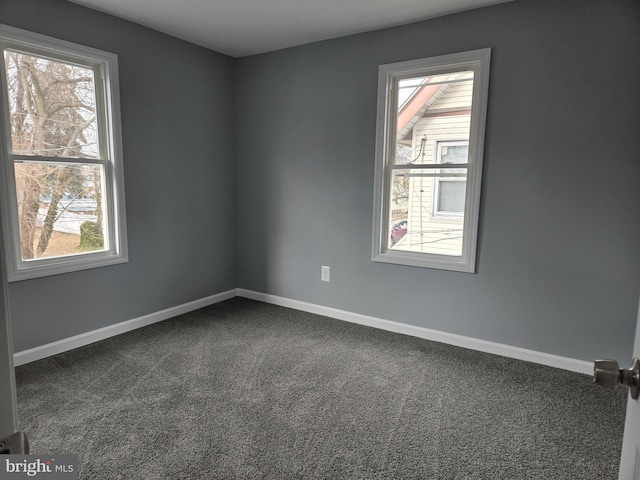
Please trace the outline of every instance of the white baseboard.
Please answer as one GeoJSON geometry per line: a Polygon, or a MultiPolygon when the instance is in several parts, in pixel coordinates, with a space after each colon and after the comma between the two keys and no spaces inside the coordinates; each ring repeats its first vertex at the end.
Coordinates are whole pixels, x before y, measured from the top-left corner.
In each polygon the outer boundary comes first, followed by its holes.
{"type": "Polygon", "coordinates": [[[333,318],[349,322],[416,337],[483,352],[535,363],[588,375],[593,375],[593,364],[588,362],[498,343],[478,339],[387,320],[286,298],[238,288],[238,296],[333,318]]]}
{"type": "Polygon", "coordinates": [[[14,354],[14,366],[18,366],[71,350],[83,346],[102,340],[139,328],[171,318],[194,310],[220,302],[237,296],[237,290],[233,289],[174,307],[133,319],[88,332],[41,346],[19,352],[14,354]]]}
{"type": "Polygon", "coordinates": [[[544,365],[584,374],[591,375],[593,371],[593,364],[588,362],[464,336],[382,319],[333,308],[243,289],[234,289],[171,308],[61,340],[14,354],[14,365],[18,366],[71,350],[167,319],[238,296],[341,320],[380,329],[488,353],[544,365]]]}

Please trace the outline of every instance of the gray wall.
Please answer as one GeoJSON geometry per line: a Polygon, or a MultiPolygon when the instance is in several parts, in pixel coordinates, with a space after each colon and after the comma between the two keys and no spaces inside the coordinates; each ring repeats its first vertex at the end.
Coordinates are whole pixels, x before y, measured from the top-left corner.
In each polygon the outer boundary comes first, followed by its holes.
{"type": "Polygon", "coordinates": [[[0,22],[6,24],[116,53],[119,59],[127,218],[130,261],[126,264],[14,283],[9,286],[15,352],[182,304],[236,287],[234,127],[234,59],[159,33],[61,0],[1,0],[0,5],[0,22]]]}
{"type": "Polygon", "coordinates": [[[518,1],[395,28],[239,59],[236,63],[239,287],[405,323],[583,360],[601,356],[630,360],[640,284],[640,93],[640,8],[637,1],[518,1]],[[491,46],[492,58],[477,271],[477,275],[371,262],[371,252],[377,65],[382,64],[491,46]],[[331,265],[331,283],[320,283],[320,265],[331,265]]]}

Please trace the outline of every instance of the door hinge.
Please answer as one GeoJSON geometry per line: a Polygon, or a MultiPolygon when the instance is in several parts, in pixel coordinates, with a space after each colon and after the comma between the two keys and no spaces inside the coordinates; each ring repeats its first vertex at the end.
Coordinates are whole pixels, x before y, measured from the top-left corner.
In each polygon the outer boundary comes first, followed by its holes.
{"type": "Polygon", "coordinates": [[[17,432],[9,436],[0,440],[0,454],[12,454],[25,455],[29,454],[29,444],[27,436],[24,432],[17,432]]]}

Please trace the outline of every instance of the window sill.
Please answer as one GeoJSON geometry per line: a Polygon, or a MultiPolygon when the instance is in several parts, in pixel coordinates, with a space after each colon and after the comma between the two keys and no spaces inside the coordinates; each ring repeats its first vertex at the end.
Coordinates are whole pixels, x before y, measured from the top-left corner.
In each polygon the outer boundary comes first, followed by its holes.
{"type": "Polygon", "coordinates": [[[84,270],[124,263],[128,263],[128,257],[122,254],[118,255],[103,251],[101,255],[95,255],[90,258],[80,258],[60,257],[57,259],[48,258],[41,261],[36,260],[28,262],[23,262],[21,267],[14,271],[8,271],[8,281],[13,282],[68,273],[84,270]]]}
{"type": "Polygon", "coordinates": [[[377,262],[403,265],[409,266],[461,272],[466,273],[475,273],[475,259],[468,259],[462,256],[459,257],[436,255],[421,253],[415,253],[403,251],[387,251],[372,255],[372,261],[377,262]]]}

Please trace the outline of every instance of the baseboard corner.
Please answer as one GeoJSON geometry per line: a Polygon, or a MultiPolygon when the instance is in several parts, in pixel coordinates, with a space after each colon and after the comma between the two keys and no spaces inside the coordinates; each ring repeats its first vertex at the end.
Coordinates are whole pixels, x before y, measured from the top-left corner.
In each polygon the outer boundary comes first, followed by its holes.
{"type": "Polygon", "coordinates": [[[156,312],[87,332],[40,346],[14,353],[14,366],[19,366],[49,357],[130,331],[163,321],[176,316],[230,299],[238,296],[238,289],[232,289],[227,291],[209,296],[156,312]]]}

